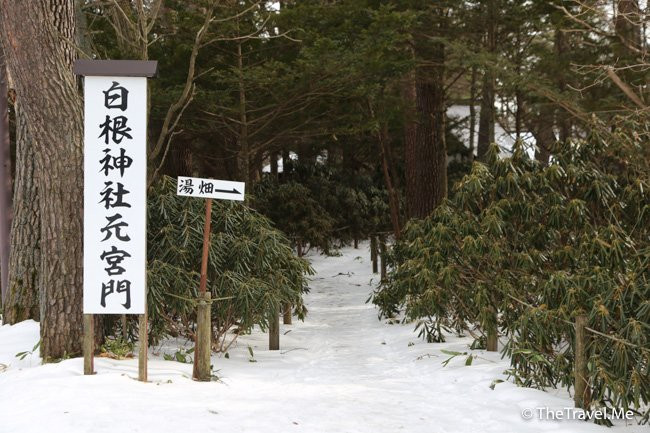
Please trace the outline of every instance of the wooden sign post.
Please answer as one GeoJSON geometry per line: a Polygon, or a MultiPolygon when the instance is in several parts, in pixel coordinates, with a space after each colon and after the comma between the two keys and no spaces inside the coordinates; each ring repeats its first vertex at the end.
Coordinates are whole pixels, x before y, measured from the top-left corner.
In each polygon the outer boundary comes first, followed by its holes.
{"type": "Polygon", "coordinates": [[[84,276],[83,300],[84,320],[84,374],[93,374],[94,336],[94,314],[138,314],[140,319],[139,381],[147,381],[147,371],[146,262],[146,246],[147,112],[147,77],[154,77],[157,71],[157,61],[78,60],[75,64],[75,73],[84,77],[84,276]]]}
{"type": "Polygon", "coordinates": [[[236,182],[208,179],[185,177],[179,177],[177,185],[177,195],[206,198],[205,209],[205,215],[199,294],[197,305],[197,331],[194,355],[193,379],[200,381],[211,381],[211,338],[212,334],[211,321],[211,293],[207,291],[207,273],[211,226],[212,204],[213,199],[244,201],[245,184],[241,182],[236,182]]]}

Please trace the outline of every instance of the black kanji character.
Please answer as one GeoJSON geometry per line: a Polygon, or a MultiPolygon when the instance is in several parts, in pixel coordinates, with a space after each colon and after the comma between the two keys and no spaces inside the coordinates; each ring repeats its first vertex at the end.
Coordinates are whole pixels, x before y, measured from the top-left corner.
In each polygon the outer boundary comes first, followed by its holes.
{"type": "Polygon", "coordinates": [[[181,184],[179,186],[179,193],[181,193],[192,194],[194,190],[192,182],[192,179],[184,179],[180,180],[181,184]]]}
{"type": "Polygon", "coordinates": [[[110,140],[119,145],[124,137],[132,140],[132,136],[127,132],[131,132],[131,128],[127,127],[127,118],[123,116],[117,116],[111,120],[110,115],[106,115],[105,122],[99,125],[102,131],[98,138],[104,137],[105,144],[109,144],[109,140],[110,140]]]}
{"type": "Polygon", "coordinates": [[[125,87],[120,86],[118,82],[113,81],[111,87],[107,91],[103,91],[104,95],[104,104],[106,108],[117,108],[123,111],[127,110],[128,98],[128,91],[125,87]]]}
{"type": "Polygon", "coordinates": [[[126,207],[130,208],[132,206],[130,204],[123,201],[124,196],[130,193],[130,191],[126,190],[123,184],[118,182],[116,191],[113,187],[113,181],[104,182],[105,187],[101,194],[102,198],[99,203],[103,203],[106,209],[118,207],[126,207]]]}
{"type": "Polygon", "coordinates": [[[131,167],[133,160],[131,157],[127,156],[124,148],[120,148],[120,155],[116,157],[110,156],[110,149],[104,149],[103,151],[105,154],[104,158],[99,161],[102,166],[99,172],[103,172],[106,177],[110,171],[117,168],[120,172],[120,177],[123,177],[125,169],[131,167]]]}
{"type": "Polygon", "coordinates": [[[109,280],[108,283],[102,283],[102,289],[101,298],[100,302],[102,307],[106,308],[106,297],[111,294],[117,291],[117,293],[122,293],[126,292],[126,300],[124,304],[122,304],[126,309],[130,309],[131,305],[131,293],[130,295],[131,282],[127,280],[121,280],[117,281],[117,288],[116,285],[116,280],[109,280]]]}
{"type": "Polygon", "coordinates": [[[109,267],[105,268],[106,272],[110,276],[123,274],[126,270],[126,269],[118,265],[127,257],[131,257],[131,255],[125,251],[119,250],[113,245],[110,251],[105,251],[100,255],[100,259],[106,261],[109,267]]]}
{"type": "Polygon", "coordinates": [[[119,213],[112,216],[107,216],[106,218],[108,221],[107,225],[100,230],[102,232],[106,232],[105,238],[101,240],[102,242],[107,240],[111,238],[114,233],[118,240],[127,242],[130,241],[130,236],[122,234],[122,228],[128,227],[128,223],[122,221],[118,221],[123,217],[119,213]]]}

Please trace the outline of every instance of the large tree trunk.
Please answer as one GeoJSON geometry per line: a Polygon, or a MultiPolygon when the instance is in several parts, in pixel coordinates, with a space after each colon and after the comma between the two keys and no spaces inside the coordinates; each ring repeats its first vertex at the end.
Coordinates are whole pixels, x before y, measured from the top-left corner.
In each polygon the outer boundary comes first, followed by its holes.
{"type": "Polygon", "coordinates": [[[0,310],[7,298],[9,283],[9,275],[8,277],[9,263],[10,240],[9,238],[12,215],[12,207],[11,200],[12,188],[11,159],[9,127],[9,119],[7,102],[8,90],[7,70],[4,53],[0,46],[0,295],[0,310]]]}
{"type": "MultiPolygon", "coordinates": [[[[567,36],[558,24],[555,30],[555,38],[554,42],[555,46],[555,53],[558,63],[561,67],[556,78],[558,89],[561,93],[565,92],[567,88],[568,73],[566,71],[570,71],[570,63],[567,58],[568,45],[567,36]]],[[[566,110],[560,106],[557,107],[557,123],[559,130],[559,136],[560,142],[565,143],[571,138],[571,114],[566,110]]]]}
{"type": "Polygon", "coordinates": [[[9,293],[4,305],[4,322],[12,324],[28,319],[39,320],[39,307],[40,249],[39,245],[40,237],[40,223],[38,190],[33,148],[33,143],[29,135],[26,119],[18,102],[16,106],[16,169],[14,191],[14,214],[11,230],[11,248],[9,272],[9,293]]]}
{"type": "Polygon", "coordinates": [[[404,80],[402,92],[402,97],[405,107],[404,114],[404,152],[405,174],[406,204],[408,218],[414,218],[416,205],[418,200],[417,193],[417,183],[418,181],[416,171],[417,166],[416,149],[416,133],[417,129],[416,108],[416,85],[415,70],[408,72],[404,80]]]}
{"type": "Polygon", "coordinates": [[[447,195],[447,162],[445,134],[445,108],[444,74],[445,52],[444,45],[438,43],[432,48],[431,63],[437,66],[418,68],[416,72],[416,107],[418,118],[417,124],[415,156],[416,160],[416,199],[411,203],[414,218],[426,218],[438,206],[447,195]]]}
{"type": "Polygon", "coordinates": [[[479,116],[479,125],[477,149],[477,156],[479,160],[483,160],[491,144],[495,142],[495,117],[494,100],[495,98],[493,73],[489,70],[484,73],[482,90],[481,105],[479,116]]]}
{"type": "Polygon", "coordinates": [[[389,146],[388,129],[387,125],[383,122],[378,133],[382,162],[382,169],[385,183],[388,193],[391,221],[395,238],[400,239],[401,231],[399,216],[399,200],[398,195],[393,183],[393,178],[389,161],[389,146]]]}
{"type": "MultiPolygon", "coordinates": [[[[477,151],[477,156],[479,160],[484,159],[490,145],[495,142],[495,75],[492,66],[488,65],[484,73],[483,79],[481,103],[481,107],[479,115],[479,125],[477,151]]],[[[496,53],[496,13],[494,0],[489,0],[487,6],[487,24],[486,47],[490,54],[496,53]]]]}
{"type": "Polygon", "coordinates": [[[544,102],[541,107],[539,115],[533,121],[530,128],[536,142],[535,158],[540,162],[544,164],[548,164],[551,153],[556,141],[556,137],[554,131],[554,115],[555,107],[549,102],[544,102]]]}
{"type": "Polygon", "coordinates": [[[476,123],[476,95],[477,91],[476,87],[477,79],[477,69],[473,65],[471,75],[470,90],[469,113],[469,144],[470,158],[473,159],[474,158],[476,123]]]}
{"type": "Polygon", "coordinates": [[[243,72],[243,61],[242,44],[240,40],[237,45],[238,86],[240,103],[239,110],[240,119],[238,144],[239,146],[237,158],[238,162],[239,180],[250,183],[251,164],[250,163],[251,154],[248,133],[247,106],[246,91],[243,72]]]}
{"type": "Polygon", "coordinates": [[[26,1],[0,0],[0,21],[3,42],[9,65],[34,144],[36,169],[38,173],[39,209],[41,217],[40,244],[41,294],[40,298],[41,354],[46,361],[67,356],[73,356],[81,353],[82,321],[82,145],[82,105],[72,67],[76,52],[70,41],[75,41],[74,0],[26,1]]]}

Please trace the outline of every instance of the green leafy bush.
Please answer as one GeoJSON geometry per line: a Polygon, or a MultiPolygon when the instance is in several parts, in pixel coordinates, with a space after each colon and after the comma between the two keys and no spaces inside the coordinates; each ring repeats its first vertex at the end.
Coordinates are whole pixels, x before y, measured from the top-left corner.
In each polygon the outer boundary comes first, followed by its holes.
{"type": "Polygon", "coordinates": [[[530,159],[519,148],[511,158],[498,159],[494,147],[486,164],[475,163],[470,174],[457,184],[453,197],[438,208],[428,219],[410,222],[391,254],[395,266],[388,279],[374,294],[373,299],[384,315],[393,316],[405,308],[406,318],[417,321],[421,335],[430,341],[444,340],[444,331],[477,329],[484,334],[498,328],[507,340],[504,352],[511,360],[510,374],[519,385],[539,387],[573,386],[574,332],[572,324],[577,314],[588,314],[588,379],[594,404],[634,409],[641,412],[644,423],[650,415],[650,170],[644,148],[647,144],[633,137],[609,134],[606,140],[596,136],[557,150],[550,165],[544,166],[530,159]]]}
{"type": "Polygon", "coordinates": [[[327,251],[329,250],[333,227],[335,221],[313,197],[310,190],[302,184],[292,181],[282,184],[268,179],[256,186],[253,202],[253,206],[272,221],[276,227],[284,232],[295,246],[300,244],[300,251],[305,244],[327,251]]]}
{"type": "Polygon", "coordinates": [[[339,167],[322,164],[307,165],[292,162],[280,182],[268,176],[255,186],[252,199],[252,206],[267,217],[297,245],[315,247],[327,253],[338,243],[346,244],[368,238],[371,233],[390,230],[390,223],[387,191],[382,187],[378,186],[381,182],[366,174],[358,173],[352,176],[348,175],[339,167]]]}
{"type": "Polygon", "coordinates": [[[116,359],[124,359],[132,355],[134,347],[134,345],[132,342],[126,341],[120,338],[115,339],[106,339],[100,349],[101,353],[106,355],[108,357],[116,359]]]}
{"type": "MultiPolygon", "coordinates": [[[[215,201],[213,205],[211,239],[209,253],[207,286],[213,299],[212,308],[213,349],[225,352],[238,336],[249,331],[255,325],[267,328],[269,314],[279,314],[283,305],[292,304],[300,319],[306,312],[301,296],[307,291],[307,276],[313,272],[308,262],[295,256],[286,237],[273,227],[266,218],[239,202],[215,201]]],[[[193,337],[196,322],[194,301],[198,291],[205,212],[205,201],[201,199],[176,196],[176,180],[166,177],[155,188],[149,198],[148,258],[149,262],[148,283],[149,288],[148,303],[152,339],[157,340],[166,335],[193,337]]]]}

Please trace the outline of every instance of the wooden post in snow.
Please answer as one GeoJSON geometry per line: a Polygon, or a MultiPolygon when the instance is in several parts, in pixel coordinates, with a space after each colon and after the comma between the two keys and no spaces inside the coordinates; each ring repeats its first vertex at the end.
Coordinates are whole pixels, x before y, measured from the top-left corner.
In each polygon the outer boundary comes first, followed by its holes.
{"type": "Polygon", "coordinates": [[[83,337],[84,372],[84,375],[94,375],[94,317],[90,314],[84,314],[83,319],[84,332],[83,337]]]}
{"type": "Polygon", "coordinates": [[[371,235],[370,242],[372,269],[373,274],[379,273],[378,272],[378,264],[377,259],[378,261],[377,242],[377,236],[375,235],[371,235]]]}
{"type": "Polygon", "coordinates": [[[138,380],[142,382],[148,382],[148,319],[145,306],[145,313],[138,316],[139,320],[139,342],[138,365],[138,380]]]}
{"type": "Polygon", "coordinates": [[[584,313],[575,317],[575,340],[574,355],[575,353],[574,388],[575,392],[574,397],[574,403],[576,408],[588,409],[591,401],[591,395],[588,382],[587,355],[587,337],[586,333],[587,321],[587,317],[584,313]]]}
{"type": "Polygon", "coordinates": [[[381,280],[382,282],[386,280],[387,274],[386,252],[387,252],[385,235],[380,235],[379,241],[380,247],[381,270],[381,280]]]}
{"type": "Polygon", "coordinates": [[[195,353],[194,372],[193,371],[194,379],[200,381],[211,381],[211,334],[212,330],[211,325],[211,292],[204,292],[199,295],[199,299],[197,309],[197,337],[195,353]]]}
{"type": "Polygon", "coordinates": [[[496,311],[491,305],[488,309],[488,313],[493,316],[494,321],[494,325],[490,326],[487,331],[486,342],[486,350],[494,352],[498,351],[498,338],[497,315],[496,311]]]}
{"type": "Polygon", "coordinates": [[[286,304],[284,308],[283,317],[283,324],[288,325],[292,324],[292,305],[290,304],[286,304]]]}
{"type": "Polygon", "coordinates": [[[279,350],[280,346],[280,330],[279,315],[277,312],[272,314],[269,318],[269,350],[279,350]]]}
{"type": "Polygon", "coordinates": [[[209,322],[210,314],[210,294],[206,293],[207,281],[207,269],[209,252],[212,208],[212,198],[207,198],[205,206],[205,215],[201,269],[200,278],[199,297],[197,309],[197,332],[195,344],[195,356],[193,372],[193,379],[200,381],[210,381],[211,377],[210,363],[211,347],[211,323],[209,322]]]}

